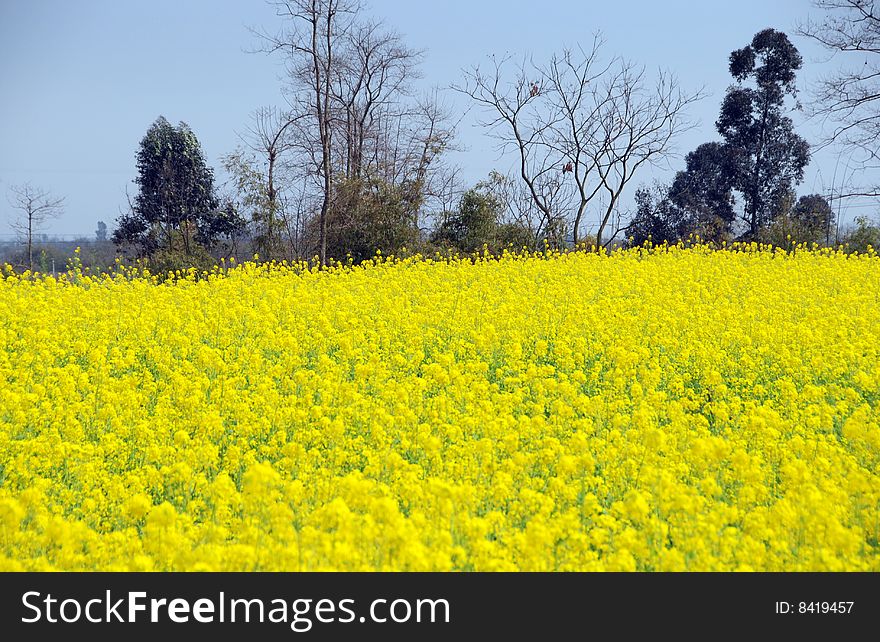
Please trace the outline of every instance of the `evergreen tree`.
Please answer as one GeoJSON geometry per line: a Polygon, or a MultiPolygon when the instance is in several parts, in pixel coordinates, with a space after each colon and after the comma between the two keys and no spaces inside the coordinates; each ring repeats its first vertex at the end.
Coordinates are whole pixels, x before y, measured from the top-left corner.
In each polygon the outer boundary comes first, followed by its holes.
{"type": "Polygon", "coordinates": [[[721,241],[731,232],[735,219],[733,188],[735,173],[732,158],[725,146],[716,142],[701,144],[698,148],[686,156],[686,170],[678,172],[669,190],[669,199],[679,212],[681,231],[685,236],[691,233],[699,234],[704,240],[721,241]]]}
{"type": "Polygon", "coordinates": [[[792,120],[784,114],[786,96],[796,96],[795,72],[801,68],[803,59],[784,33],[771,29],[766,29],[755,35],[750,45],[733,52],[730,56],[729,71],[738,82],[727,91],[716,126],[725,142],[725,150],[733,164],[733,185],[743,196],[748,236],[754,236],[760,228],[772,222],[775,215],[774,205],[802,179],[810,154],[808,142],[794,132],[792,120]],[[743,85],[746,80],[754,80],[754,88],[743,85]]]}
{"type": "Polygon", "coordinates": [[[204,253],[204,249],[222,235],[231,233],[241,225],[237,215],[229,208],[221,209],[215,195],[213,171],[207,166],[199,141],[185,122],[174,127],[163,117],[158,117],[141,141],[137,156],[138,175],[135,181],[139,189],[130,212],[121,216],[112,237],[116,244],[133,244],[142,256],[150,256],[160,249],[187,257],[204,253]]]}

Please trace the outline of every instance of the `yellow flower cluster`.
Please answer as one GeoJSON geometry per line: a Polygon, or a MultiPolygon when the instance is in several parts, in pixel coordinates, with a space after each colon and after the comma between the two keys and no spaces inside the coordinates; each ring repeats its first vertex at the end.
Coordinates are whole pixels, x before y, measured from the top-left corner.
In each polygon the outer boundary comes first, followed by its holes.
{"type": "Polygon", "coordinates": [[[158,283],[147,275],[36,277],[5,272],[0,283],[0,570],[627,570],[880,570],[880,257],[824,251],[775,252],[755,247],[720,251],[674,247],[593,254],[583,252],[471,260],[376,260],[364,266],[318,270],[299,265],[239,265],[199,278],[188,272],[158,283]]]}

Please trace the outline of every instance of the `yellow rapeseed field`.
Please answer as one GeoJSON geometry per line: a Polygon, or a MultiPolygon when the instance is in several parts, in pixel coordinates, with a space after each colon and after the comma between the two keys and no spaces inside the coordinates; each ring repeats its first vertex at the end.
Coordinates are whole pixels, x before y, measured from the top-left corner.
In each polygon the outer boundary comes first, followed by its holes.
{"type": "Polygon", "coordinates": [[[658,570],[880,570],[880,257],[804,250],[789,254],[748,247],[722,251],[673,248],[477,260],[377,260],[363,267],[322,270],[248,263],[199,279],[185,275],[163,282],[123,270],[111,279],[69,274],[57,279],[3,274],[0,290],[0,570],[658,570]]]}

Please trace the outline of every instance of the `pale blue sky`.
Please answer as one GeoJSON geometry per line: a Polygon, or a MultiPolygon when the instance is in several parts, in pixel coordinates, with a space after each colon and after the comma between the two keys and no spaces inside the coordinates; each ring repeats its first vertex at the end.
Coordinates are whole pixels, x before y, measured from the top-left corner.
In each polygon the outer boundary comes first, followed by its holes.
{"type": "MultiPolygon", "coordinates": [[[[0,193],[0,239],[12,234],[7,224],[12,213],[4,194],[9,185],[29,180],[67,199],[65,215],[51,225],[50,233],[92,235],[99,219],[111,226],[125,202],[125,189],[134,194],[135,151],[147,128],[160,113],[174,123],[184,120],[193,128],[220,179],[219,158],[234,149],[252,111],[263,105],[282,104],[279,60],[245,52],[256,44],[247,26],[277,26],[272,8],[261,0],[0,0],[0,193]]],[[[422,2],[394,0],[372,0],[367,10],[401,32],[412,47],[426,49],[423,86],[447,87],[459,79],[461,69],[486,60],[487,55],[533,53],[538,60],[563,46],[590,42],[593,31],[602,30],[607,42],[604,52],[675,72],[685,88],[705,86],[710,95],[691,111],[702,124],[678,143],[684,154],[704,141],[717,138],[713,127],[725,89],[732,82],[726,68],[729,52],[746,45],[757,31],[769,26],[787,32],[806,60],[798,82],[803,87],[838,63],[822,63],[826,53],[794,34],[795,25],[813,10],[807,0],[717,2],[632,0],[628,2],[483,0],[422,2]]],[[[491,142],[469,117],[459,127],[459,143],[468,149],[454,158],[472,183],[482,179],[493,168],[507,168],[507,160],[498,159],[491,142]]],[[[800,192],[829,190],[837,155],[825,152],[816,154],[800,192]]],[[[462,97],[449,92],[448,103],[460,113],[468,106],[462,97]]],[[[820,133],[809,122],[798,130],[810,140],[820,133]]],[[[646,170],[635,182],[650,182],[654,176],[646,170]]],[[[847,215],[874,212],[862,204],[847,215]]]]}

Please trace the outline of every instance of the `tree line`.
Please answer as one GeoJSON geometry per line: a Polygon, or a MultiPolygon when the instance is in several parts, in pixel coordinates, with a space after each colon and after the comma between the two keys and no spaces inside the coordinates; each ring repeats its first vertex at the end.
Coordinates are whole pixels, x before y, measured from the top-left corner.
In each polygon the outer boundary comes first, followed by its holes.
{"type": "MultiPolygon", "coordinates": [[[[683,167],[668,184],[636,184],[645,167],[669,167],[679,136],[695,127],[687,111],[705,92],[685,89],[671,72],[649,73],[644,66],[607,52],[600,33],[588,45],[565,49],[543,61],[505,57],[466,70],[452,89],[481,113],[480,123],[516,167],[510,174],[494,171],[476,185],[462,185],[461,172],[448,158],[456,146],[454,117],[439,89],[424,94],[416,90],[425,53],[408,45],[397,31],[366,15],[358,0],[288,0],[272,2],[278,18],[277,29],[256,30],[260,51],[285,62],[284,105],[259,107],[241,137],[241,145],[222,159],[229,182],[220,189],[193,130],[184,123],[173,125],[160,116],[149,128],[137,149],[137,192],[110,235],[119,252],[168,268],[209,265],[222,255],[255,253],[265,260],[360,261],[381,253],[531,249],[671,242],[696,237],[712,243],[749,239],[781,245],[804,241],[832,245],[845,239],[864,246],[880,240],[880,231],[864,219],[848,239],[841,238],[827,194],[797,194],[813,149],[795,130],[792,113],[801,107],[795,83],[804,60],[785,32],[765,28],[728,58],[731,82],[714,123],[720,140],[703,143],[686,155],[683,167]],[[623,207],[625,193],[635,185],[635,207],[623,207]]],[[[808,105],[808,115],[833,123],[817,147],[835,144],[859,152],[866,167],[876,158],[880,119],[876,103],[880,22],[873,3],[860,0],[819,0],[825,19],[800,25],[799,32],[833,51],[864,56],[865,64],[822,80],[808,105]]],[[[34,268],[33,238],[41,223],[60,212],[62,201],[30,185],[11,192],[28,245],[27,264],[34,268]]],[[[860,185],[839,196],[880,195],[877,188],[860,185]]]]}

